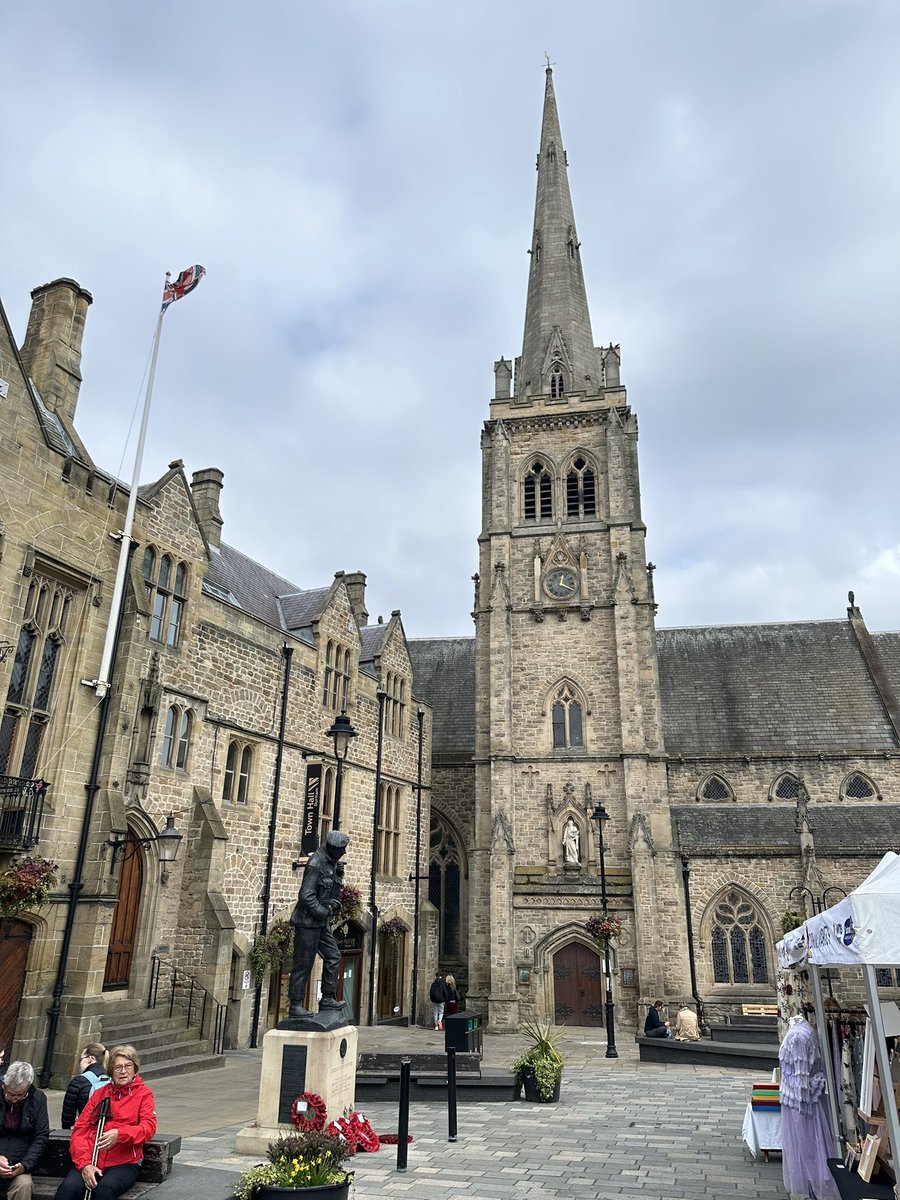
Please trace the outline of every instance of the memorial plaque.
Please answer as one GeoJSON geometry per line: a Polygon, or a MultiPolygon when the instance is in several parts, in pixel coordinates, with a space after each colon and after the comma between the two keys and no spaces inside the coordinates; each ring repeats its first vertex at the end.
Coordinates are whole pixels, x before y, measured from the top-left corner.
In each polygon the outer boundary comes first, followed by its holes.
{"type": "Polygon", "coordinates": [[[291,1107],[294,1100],[306,1090],[307,1045],[294,1046],[285,1044],[283,1051],[278,1113],[279,1124],[291,1125],[291,1107]]]}

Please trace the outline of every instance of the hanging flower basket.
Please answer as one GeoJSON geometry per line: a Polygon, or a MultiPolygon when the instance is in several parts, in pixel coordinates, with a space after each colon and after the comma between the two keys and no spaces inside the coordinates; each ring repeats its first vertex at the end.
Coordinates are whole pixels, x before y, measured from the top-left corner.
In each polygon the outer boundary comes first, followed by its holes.
{"type": "Polygon", "coordinates": [[[397,943],[408,931],[406,926],[401,919],[396,917],[382,922],[378,927],[378,933],[391,943],[397,943]]]}
{"type": "Polygon", "coordinates": [[[39,856],[28,856],[12,861],[0,875],[0,918],[14,918],[25,912],[38,908],[46,903],[56,882],[59,870],[58,865],[39,856]]]}
{"type": "Polygon", "coordinates": [[[613,915],[591,916],[585,924],[585,929],[591,937],[603,946],[610,944],[617,944],[622,936],[624,926],[620,918],[613,915]]]}
{"type": "Polygon", "coordinates": [[[342,885],[338,897],[341,904],[341,910],[334,916],[333,924],[336,928],[345,925],[348,921],[357,919],[362,910],[362,895],[359,889],[351,885],[342,885]]]}
{"type": "Polygon", "coordinates": [[[256,984],[261,984],[272,971],[280,968],[285,959],[290,959],[293,953],[293,930],[288,921],[275,921],[265,936],[257,937],[248,955],[249,966],[256,984]]]}

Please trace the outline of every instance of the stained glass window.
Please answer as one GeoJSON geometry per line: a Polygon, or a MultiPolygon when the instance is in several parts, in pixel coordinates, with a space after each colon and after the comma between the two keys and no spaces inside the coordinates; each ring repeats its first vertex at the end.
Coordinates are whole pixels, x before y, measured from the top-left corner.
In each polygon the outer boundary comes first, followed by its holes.
{"type": "Polygon", "coordinates": [[[767,943],[764,927],[754,903],[744,894],[733,889],[725,893],[715,906],[712,931],[710,937],[714,982],[724,984],[765,984],[769,982],[767,943]]]}

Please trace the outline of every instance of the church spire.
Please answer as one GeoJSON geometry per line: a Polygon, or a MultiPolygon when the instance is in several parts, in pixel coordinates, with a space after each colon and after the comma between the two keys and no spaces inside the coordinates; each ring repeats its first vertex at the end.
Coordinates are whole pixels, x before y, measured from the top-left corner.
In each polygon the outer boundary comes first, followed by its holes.
{"type": "Polygon", "coordinates": [[[515,387],[516,399],[543,396],[558,400],[569,394],[596,395],[602,388],[599,352],[594,347],[578,242],[568,181],[566,155],[563,147],[554,91],[552,69],[548,64],[546,78],[533,234],[522,357],[517,364],[515,387]]]}

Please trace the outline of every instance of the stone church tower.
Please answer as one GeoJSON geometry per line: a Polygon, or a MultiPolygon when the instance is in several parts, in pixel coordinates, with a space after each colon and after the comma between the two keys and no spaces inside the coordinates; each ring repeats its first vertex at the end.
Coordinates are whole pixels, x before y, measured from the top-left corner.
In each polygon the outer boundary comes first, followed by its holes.
{"type": "Polygon", "coordinates": [[[661,922],[659,908],[680,906],[670,830],[656,651],[652,568],[646,561],[638,477],[637,423],[620,380],[620,347],[595,348],[551,72],[547,68],[523,346],[514,368],[502,357],[495,365],[495,391],[483,432],[483,513],[475,618],[475,785],[468,938],[470,997],[485,1004],[494,1028],[512,1028],[529,1011],[600,1021],[598,975],[600,960],[583,924],[599,907],[598,841],[592,810],[601,802],[610,815],[603,832],[611,908],[626,924],[619,950],[618,1002],[686,991],[682,921],[661,922]]]}

